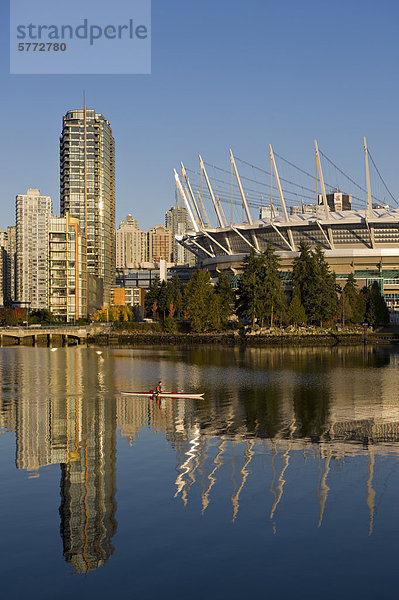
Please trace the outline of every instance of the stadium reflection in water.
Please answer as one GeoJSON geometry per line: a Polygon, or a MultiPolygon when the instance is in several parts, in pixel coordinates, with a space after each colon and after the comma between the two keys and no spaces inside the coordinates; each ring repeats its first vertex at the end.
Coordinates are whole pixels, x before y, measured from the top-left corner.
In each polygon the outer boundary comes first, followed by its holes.
{"type": "Polygon", "coordinates": [[[368,513],[367,533],[372,534],[375,526],[376,493],[373,485],[377,456],[399,457],[398,355],[393,350],[365,348],[264,349],[225,348],[105,350],[101,356],[92,349],[6,349],[1,354],[0,430],[4,432],[16,431],[16,467],[27,471],[30,477],[39,477],[42,466],[61,464],[60,503],[60,528],[65,558],[77,573],[86,573],[104,565],[114,551],[112,539],[117,529],[116,512],[116,449],[118,428],[122,446],[130,445],[133,454],[142,432],[152,430],[156,435],[165,437],[175,457],[174,500],[187,506],[194,497],[199,499],[199,510],[205,517],[216,494],[227,498],[231,520],[236,522],[242,510],[249,510],[248,497],[243,508],[239,505],[251,478],[262,478],[264,485],[263,503],[266,517],[275,533],[283,516],[279,512],[285,494],[295,494],[294,485],[311,486],[318,501],[313,523],[319,528],[328,517],[327,508],[332,485],[330,481],[332,465],[339,465],[341,470],[351,469],[350,460],[362,455],[367,461],[363,482],[365,503],[368,513]],[[124,389],[149,389],[158,377],[178,389],[205,390],[205,400],[165,400],[160,407],[153,399],[121,396],[118,392],[124,389]],[[291,461],[300,456],[303,476],[299,484],[291,461]]]}
{"type": "MultiPolygon", "coordinates": [[[[290,475],[289,470],[290,458],[295,453],[302,453],[305,462],[317,461],[317,480],[313,482],[320,510],[315,516],[318,528],[322,524],[329,492],[328,479],[331,461],[340,461],[343,468],[346,458],[368,455],[368,468],[364,483],[365,499],[369,512],[369,535],[373,530],[375,499],[373,480],[376,455],[399,454],[399,403],[397,399],[399,355],[373,348],[241,349],[237,348],[222,352],[202,349],[188,351],[188,370],[192,372],[194,382],[202,389],[199,368],[210,369],[207,379],[206,401],[200,404],[184,400],[163,403],[162,410],[151,400],[128,397],[117,397],[117,422],[122,434],[132,443],[142,428],[149,427],[164,432],[176,451],[175,499],[180,497],[186,506],[196,484],[200,486],[202,515],[209,506],[220,469],[231,470],[223,475],[223,489],[226,494],[226,480],[231,480],[230,500],[232,522],[238,517],[241,495],[249,477],[259,476],[259,465],[252,465],[254,459],[267,455],[272,476],[269,489],[271,507],[268,515],[275,529],[275,517],[290,475]]],[[[187,365],[182,364],[181,380],[177,377],[177,388],[182,390],[188,378],[187,365]]]]}

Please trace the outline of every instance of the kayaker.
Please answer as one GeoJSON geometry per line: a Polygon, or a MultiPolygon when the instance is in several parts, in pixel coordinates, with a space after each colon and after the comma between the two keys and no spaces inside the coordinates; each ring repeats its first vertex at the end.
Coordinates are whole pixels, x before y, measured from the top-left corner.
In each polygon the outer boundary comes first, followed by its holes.
{"type": "Polygon", "coordinates": [[[156,388],[156,394],[161,394],[162,392],[162,381],[159,381],[159,382],[156,388]]]}

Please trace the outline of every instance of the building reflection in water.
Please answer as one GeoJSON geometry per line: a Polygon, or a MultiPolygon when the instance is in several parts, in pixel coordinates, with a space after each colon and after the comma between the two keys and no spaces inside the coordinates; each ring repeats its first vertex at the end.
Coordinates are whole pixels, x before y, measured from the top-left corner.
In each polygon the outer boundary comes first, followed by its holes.
{"type": "Polygon", "coordinates": [[[60,527],[64,556],[77,573],[84,573],[102,566],[114,551],[111,541],[116,531],[116,414],[114,398],[113,364],[112,353],[107,358],[107,369],[103,369],[103,359],[93,351],[70,349],[53,353],[36,348],[34,352],[27,350],[30,354],[17,364],[20,370],[17,378],[18,388],[18,398],[16,406],[16,467],[30,472],[30,476],[39,476],[39,468],[58,462],[61,466],[61,480],[60,485],[61,501],[59,510],[61,522],[60,527]]]}
{"type": "MultiPolygon", "coordinates": [[[[300,453],[306,461],[318,464],[313,484],[319,508],[314,525],[321,527],[326,516],[331,485],[329,478],[332,465],[340,462],[345,469],[345,458],[368,456],[367,475],[364,482],[365,503],[369,514],[369,535],[373,533],[376,499],[376,492],[373,486],[376,455],[399,455],[399,403],[397,399],[397,356],[368,348],[312,349],[235,349],[225,354],[210,350],[208,359],[205,350],[198,351],[194,367],[210,365],[215,366],[215,359],[220,361],[220,367],[226,369],[223,382],[209,388],[204,402],[184,400],[165,400],[160,408],[153,400],[117,397],[117,423],[122,435],[132,444],[143,427],[165,432],[176,453],[175,498],[180,498],[186,506],[195,485],[199,486],[202,515],[208,509],[220,477],[223,490],[227,489],[226,480],[230,479],[231,520],[237,519],[244,490],[254,472],[259,477],[259,467],[251,465],[256,457],[268,456],[271,478],[268,486],[270,502],[267,516],[275,532],[281,503],[294,474],[291,465],[294,454],[300,453]],[[243,366],[252,373],[252,381],[237,386],[231,366],[240,363],[240,357],[245,357],[243,366]],[[265,381],[265,371],[270,379],[265,381]]],[[[182,376],[182,389],[188,373],[182,376]]]]}
{"type": "MultiPolygon", "coordinates": [[[[399,373],[396,353],[370,349],[250,349],[232,348],[222,352],[215,350],[168,351],[165,359],[150,351],[135,354],[135,379],[145,382],[146,368],[154,378],[153,361],[159,368],[161,378],[167,381],[172,371],[175,389],[200,388],[206,392],[204,401],[165,400],[160,407],[153,399],[124,397],[117,394],[114,379],[123,362],[123,354],[106,350],[106,361],[93,350],[71,348],[54,352],[38,348],[33,350],[21,348],[3,353],[0,376],[4,393],[0,401],[1,431],[16,430],[16,466],[37,477],[42,466],[61,464],[60,530],[65,558],[79,574],[101,567],[113,553],[112,539],[116,531],[116,428],[133,447],[142,429],[148,428],[165,436],[176,454],[175,499],[186,505],[196,497],[204,516],[215,499],[227,494],[230,519],[235,522],[248,507],[246,492],[255,479],[263,485],[265,518],[276,532],[282,517],[283,501],[295,494],[297,456],[303,457],[304,468],[312,468],[311,476],[301,481],[301,486],[311,485],[317,508],[313,518],[315,526],[322,527],[328,516],[329,499],[334,488],[333,473],[337,463],[345,470],[353,458],[367,456],[367,467],[364,478],[364,504],[368,512],[368,534],[373,534],[378,500],[374,482],[378,467],[377,457],[388,455],[399,457],[399,404],[397,394],[399,373]]],[[[132,381],[118,374],[118,388],[126,388],[132,381]]],[[[128,360],[126,373],[131,373],[132,363],[128,360]]]]}

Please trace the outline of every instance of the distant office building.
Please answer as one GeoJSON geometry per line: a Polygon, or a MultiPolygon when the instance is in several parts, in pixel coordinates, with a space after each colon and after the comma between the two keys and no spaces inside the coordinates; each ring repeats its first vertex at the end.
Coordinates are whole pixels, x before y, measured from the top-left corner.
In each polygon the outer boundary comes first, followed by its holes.
{"type": "Polygon", "coordinates": [[[307,214],[316,214],[317,208],[316,204],[306,204],[302,203],[301,205],[293,206],[290,207],[290,215],[307,214]]]}
{"type": "Polygon", "coordinates": [[[148,263],[147,268],[143,268],[138,270],[130,269],[116,269],[116,285],[122,288],[136,288],[149,289],[157,278],[161,279],[165,277],[167,281],[172,278],[174,274],[177,274],[181,283],[188,283],[192,276],[195,268],[187,265],[177,265],[171,266],[166,269],[160,267],[167,267],[161,263],[152,263],[150,268],[148,263]]]}
{"type": "Polygon", "coordinates": [[[16,230],[15,226],[8,227],[6,232],[0,229],[0,306],[10,306],[16,298],[16,293],[15,289],[16,281],[15,276],[16,254],[16,230]]]}
{"type": "Polygon", "coordinates": [[[156,278],[160,278],[161,274],[160,269],[158,264],[152,264],[152,268],[144,268],[136,270],[134,269],[116,269],[116,285],[121,288],[135,288],[150,289],[156,278]]]}
{"type": "Polygon", "coordinates": [[[163,259],[168,262],[172,262],[173,236],[171,230],[164,226],[159,225],[149,230],[148,237],[148,260],[151,262],[158,262],[163,259]]]}
{"type": "Polygon", "coordinates": [[[8,302],[9,280],[8,258],[7,253],[7,244],[8,238],[7,233],[0,229],[0,307],[6,306],[8,302]]]}
{"type": "Polygon", "coordinates": [[[68,211],[70,216],[79,220],[79,227],[87,241],[87,269],[89,274],[103,281],[104,303],[109,303],[115,279],[115,153],[114,140],[109,122],[100,114],[85,107],[84,110],[70,110],[63,118],[63,128],[60,140],[60,179],[61,215],[65,216],[68,211]]]}
{"type": "Polygon", "coordinates": [[[172,262],[179,264],[185,264],[191,262],[191,263],[195,262],[195,256],[181,245],[175,238],[175,236],[180,236],[186,233],[188,229],[188,213],[185,207],[173,206],[165,215],[165,225],[172,233],[172,262]]]}
{"type": "Polygon", "coordinates": [[[116,268],[138,268],[140,264],[148,260],[148,237],[146,232],[138,229],[138,221],[133,219],[132,215],[127,215],[126,219],[121,222],[116,234],[116,268]]]}
{"type": "Polygon", "coordinates": [[[136,229],[136,230],[139,228],[138,221],[136,218],[135,220],[131,214],[126,215],[126,219],[121,221],[120,224],[119,228],[121,228],[123,226],[128,226],[129,228],[136,229]]]}
{"type": "Polygon", "coordinates": [[[130,306],[130,307],[143,305],[144,295],[143,289],[138,287],[114,287],[114,304],[117,306],[130,306]]]}
{"type": "Polygon", "coordinates": [[[16,256],[17,278],[17,301],[23,306],[33,310],[47,310],[49,306],[49,229],[52,207],[51,197],[41,195],[39,189],[29,189],[26,195],[17,195],[16,200],[16,256]]]}
{"type": "Polygon", "coordinates": [[[67,212],[66,217],[50,217],[49,237],[50,301],[50,309],[53,314],[64,319],[65,321],[70,322],[86,317],[87,313],[86,262],[86,245],[84,237],[80,233],[78,219],[71,218],[67,212]]]}
{"type": "MultiPolygon", "coordinates": [[[[326,195],[327,203],[330,211],[339,212],[348,210],[352,210],[352,196],[350,195],[344,194],[338,190],[335,191],[326,195]]],[[[322,194],[318,194],[318,205],[323,205],[323,199],[322,194]]]]}
{"type": "Polygon", "coordinates": [[[16,291],[16,226],[9,226],[7,229],[7,243],[6,247],[7,251],[7,266],[8,270],[7,281],[7,285],[9,286],[7,290],[7,296],[11,303],[15,301],[17,296],[16,291]]]}
{"type": "Polygon", "coordinates": [[[278,206],[269,206],[271,205],[267,206],[260,207],[259,212],[259,218],[262,219],[267,219],[269,220],[273,217],[274,218],[279,216],[279,210],[278,206]]]}
{"type": "Polygon", "coordinates": [[[4,247],[0,245],[0,307],[4,307],[7,303],[7,256],[6,251],[4,247]]]}

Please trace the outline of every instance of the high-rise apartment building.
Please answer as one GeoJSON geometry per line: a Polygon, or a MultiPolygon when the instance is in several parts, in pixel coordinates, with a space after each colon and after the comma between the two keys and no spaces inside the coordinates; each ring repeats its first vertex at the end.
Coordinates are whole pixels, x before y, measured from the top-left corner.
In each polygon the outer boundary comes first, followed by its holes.
{"type": "Polygon", "coordinates": [[[109,121],[94,110],[86,108],[68,111],[63,118],[63,128],[60,140],[60,181],[61,215],[65,216],[68,211],[70,216],[79,220],[80,229],[87,241],[87,268],[88,274],[102,280],[104,295],[103,300],[105,304],[109,303],[115,279],[115,145],[109,121]]]}
{"type": "Polygon", "coordinates": [[[16,299],[16,292],[15,288],[16,284],[15,272],[16,264],[16,230],[15,226],[9,226],[6,231],[0,230],[0,306],[10,306],[12,302],[16,299]]]}
{"type": "Polygon", "coordinates": [[[9,287],[9,271],[8,267],[7,246],[8,237],[6,232],[0,229],[0,307],[7,305],[8,296],[7,292],[9,287]]]}
{"type": "Polygon", "coordinates": [[[15,301],[17,296],[16,291],[16,226],[9,226],[7,229],[7,243],[6,247],[7,251],[7,266],[8,270],[7,279],[7,285],[9,286],[7,290],[7,296],[10,302],[15,301]]]}
{"type": "Polygon", "coordinates": [[[87,316],[86,261],[86,246],[85,239],[80,233],[78,219],[71,218],[67,212],[65,217],[52,216],[50,220],[49,237],[49,258],[50,310],[56,316],[63,318],[66,322],[71,322],[87,316]]]}
{"type": "Polygon", "coordinates": [[[133,219],[132,215],[127,215],[126,219],[121,222],[116,234],[116,268],[122,269],[125,268],[138,268],[140,264],[148,260],[148,247],[147,232],[138,229],[138,221],[133,219]]]}
{"type": "Polygon", "coordinates": [[[52,206],[51,197],[41,195],[39,189],[29,189],[25,195],[17,195],[16,200],[16,256],[17,278],[17,300],[23,306],[33,310],[47,310],[49,306],[49,229],[52,206]]]}
{"type": "Polygon", "coordinates": [[[172,256],[172,245],[173,239],[172,232],[164,226],[158,225],[148,231],[148,251],[149,255],[148,260],[151,262],[158,262],[161,260],[166,260],[167,262],[171,262],[172,256]]]}
{"type": "Polygon", "coordinates": [[[186,262],[186,249],[178,243],[175,238],[176,235],[182,235],[187,231],[188,217],[187,210],[183,207],[173,206],[165,215],[165,225],[172,233],[173,238],[172,247],[172,262],[181,264],[186,262]]]}

